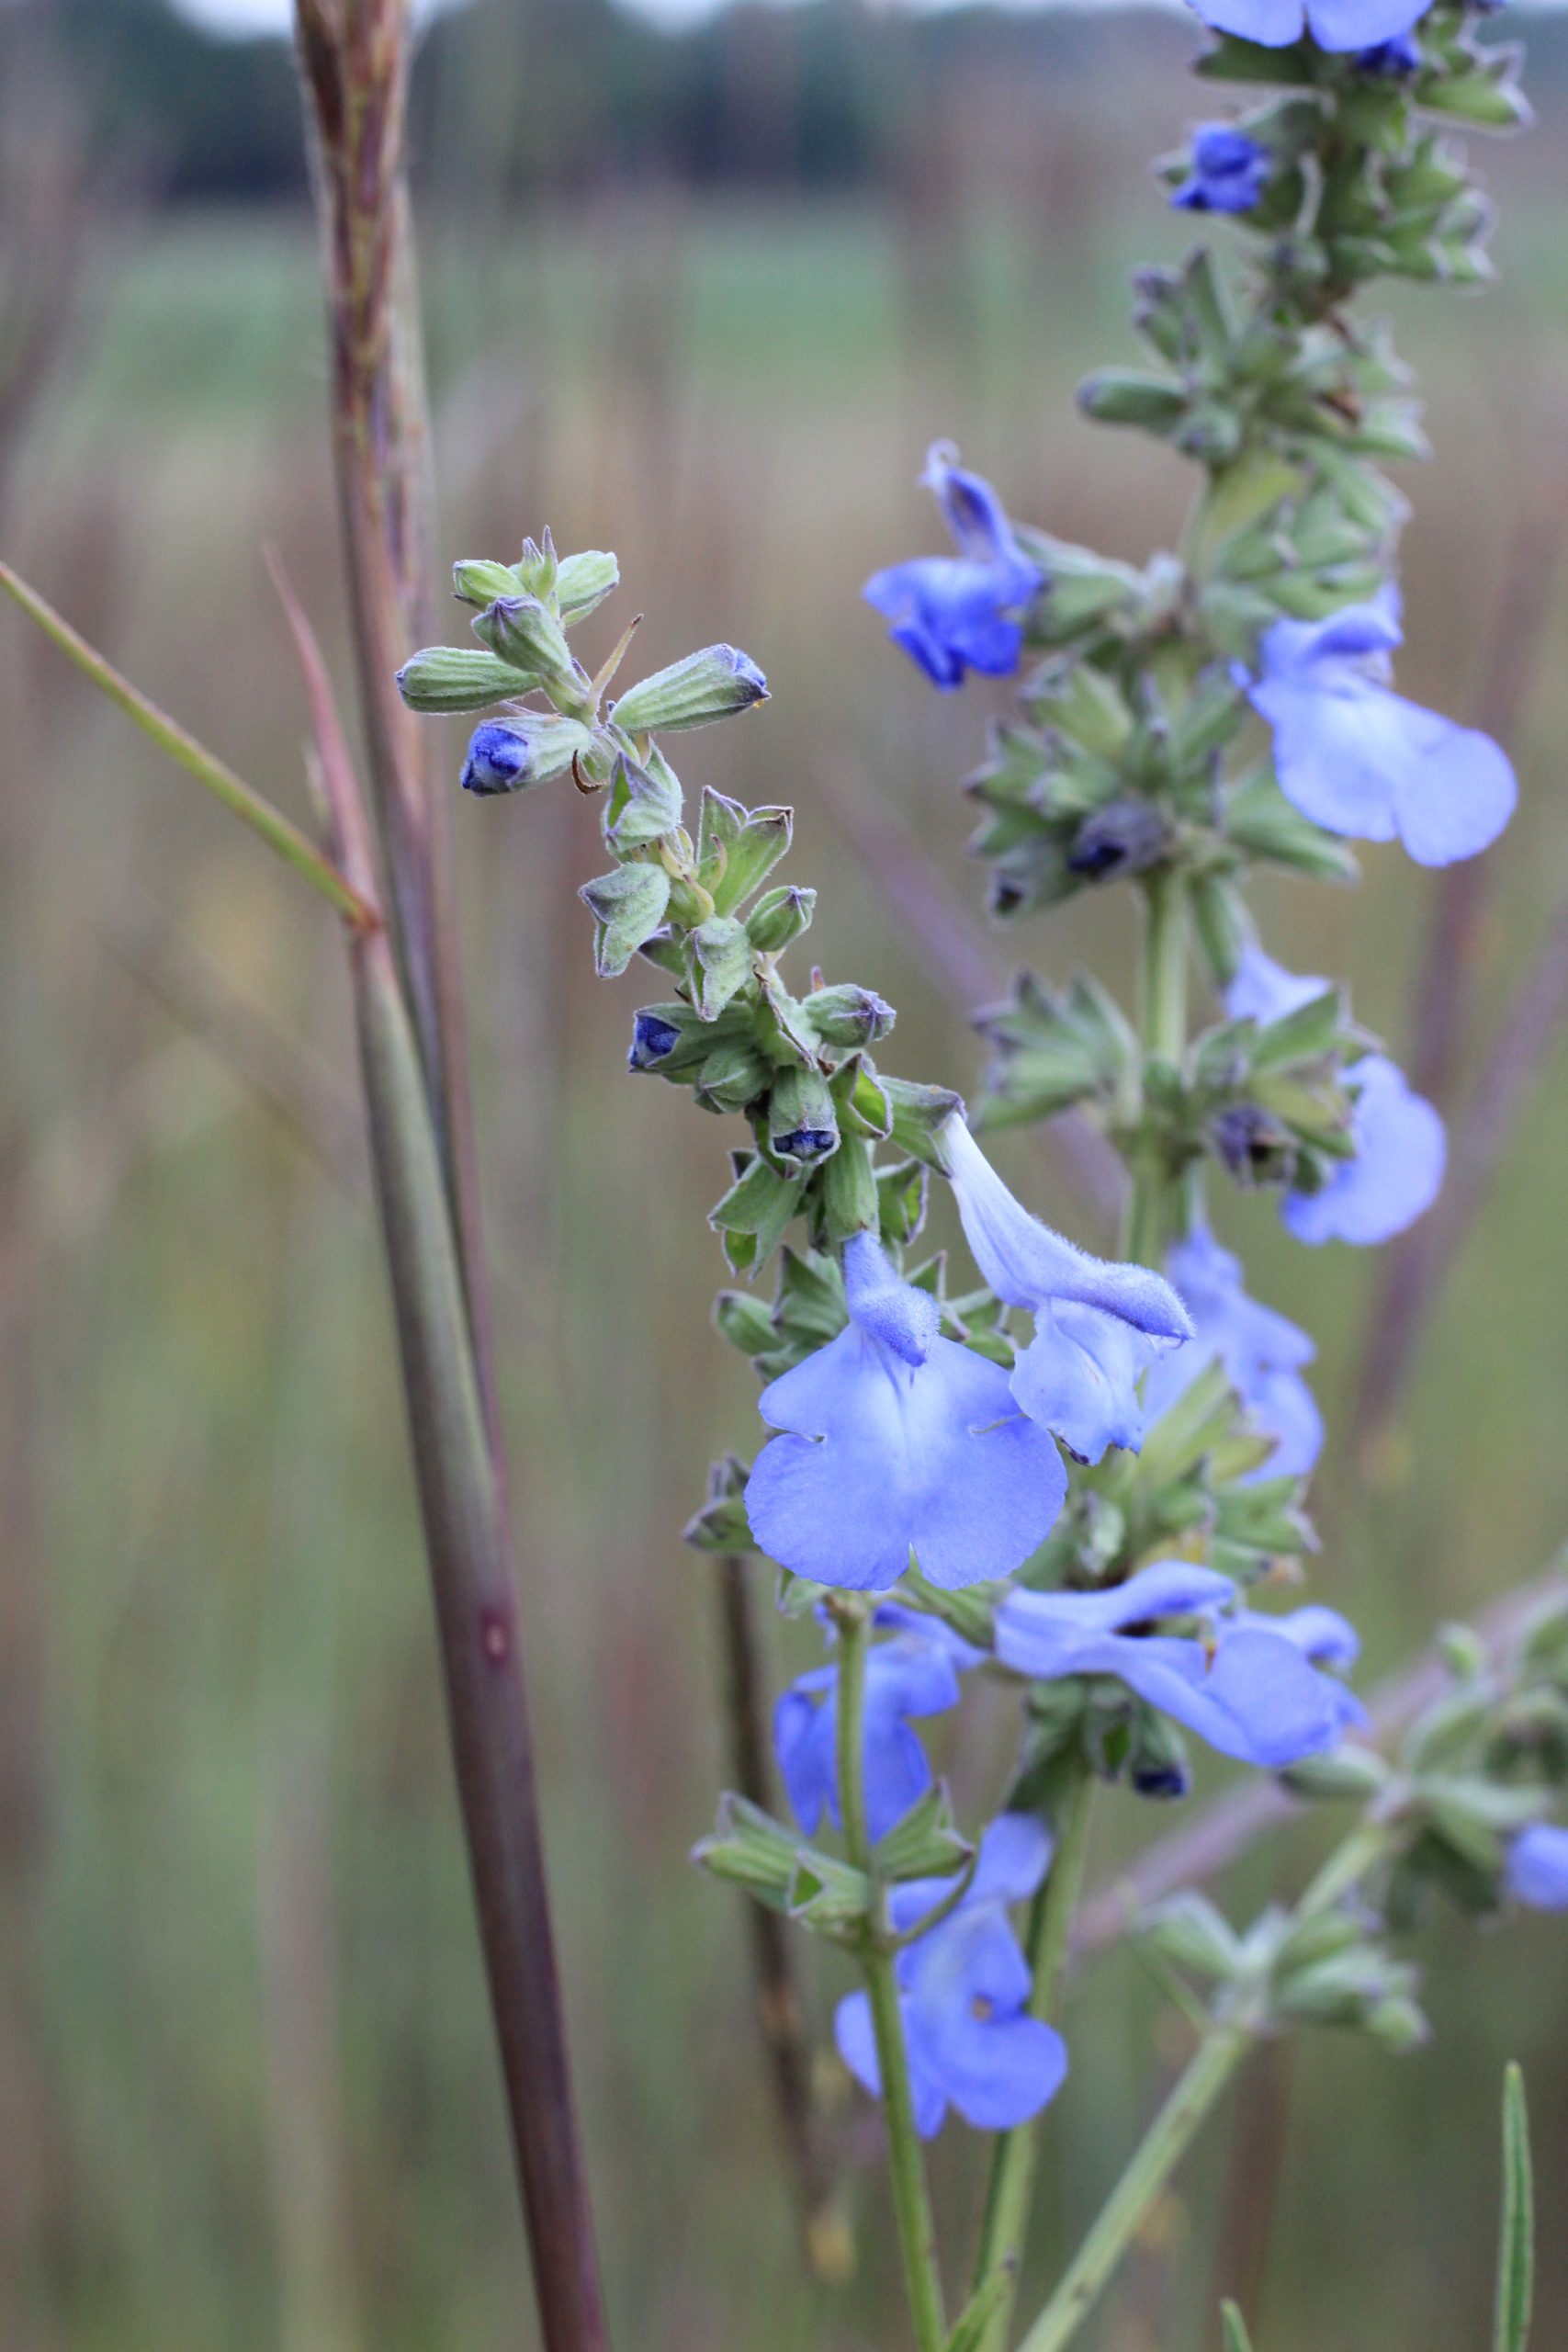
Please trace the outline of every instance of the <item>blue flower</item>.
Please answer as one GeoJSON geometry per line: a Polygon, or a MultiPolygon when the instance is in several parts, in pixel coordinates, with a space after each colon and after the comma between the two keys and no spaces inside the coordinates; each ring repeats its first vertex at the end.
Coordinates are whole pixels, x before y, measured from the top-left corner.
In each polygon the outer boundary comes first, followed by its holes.
{"type": "Polygon", "coordinates": [[[1201,125],[1193,135],[1191,152],[1192,176],[1172,193],[1169,201],[1174,208],[1224,213],[1243,213],[1256,207],[1269,176],[1271,159],[1268,150],[1235,127],[1221,122],[1201,125]]]}
{"type": "MultiPolygon", "coordinates": [[[[1043,1824],[1030,1815],[1003,1814],[985,1830],[974,1880],[953,1913],[897,1954],[900,2007],[917,2130],[927,2139],[939,2132],[950,2104],[968,2123],[986,2131],[1008,2130],[1038,2113],[1059,2089],[1068,2069],[1066,2047],[1055,2030],[1026,2014],[1032,1974],[1008,1918],[1009,1906],[1033,1894],[1046,1873],[1052,1847],[1043,1824]]],[[[840,2003],[835,2018],[836,2043],[847,2067],[874,2097],[882,2093],[869,1996],[858,1991],[840,2003]]],[[[929,1880],[897,1885],[889,1899],[892,1926],[908,1933],[951,1892],[951,1881],[929,1880]]]]}
{"type": "Polygon", "coordinates": [[[981,477],[958,468],[952,444],[937,443],[931,450],[922,481],[936,492],[959,554],[954,558],[919,558],[877,572],[864,584],[864,599],[893,622],[888,634],[944,692],[961,684],[966,668],[989,675],[1009,675],[1017,669],[1023,649],[1020,615],[1043,582],[1043,571],[1023,554],[995,491],[981,477]]]}
{"type": "Polygon", "coordinates": [[[1011,1394],[1018,1407],[1087,1462],[1099,1462],[1110,1443],[1137,1450],[1145,1419],[1137,1388],[1139,1377],[1169,1347],[1191,1337],[1192,1321],[1168,1282],[1148,1269],[1095,1260],[1044,1227],[1017,1202],[971,1136],[961,1114],[953,1114],[941,1130],[940,1146],[969,1247],[985,1278],[999,1299],[1034,1313],[1036,1333],[1011,1374],[1011,1394]]]}
{"type": "MultiPolygon", "coordinates": [[[[864,1765],[868,1825],[873,1840],[881,1838],[932,1784],[930,1765],[909,1718],[938,1714],[958,1703],[958,1670],[980,1663],[981,1654],[933,1620],[891,1607],[876,1611],[875,1623],[897,1628],[893,1639],[871,1646],[866,1660],[864,1765]]],[[[835,1827],[841,1827],[836,1747],[838,1666],[832,1663],[799,1678],[776,1703],[773,1728],[775,1754],[795,1818],[807,1837],[816,1834],[825,1812],[835,1827]]]]}
{"type": "Polygon", "coordinates": [[[1371,602],[1346,608],[1319,623],[1278,620],[1264,633],[1259,649],[1261,676],[1248,687],[1250,700],[1273,729],[1275,770],[1284,796],[1305,816],[1334,833],[1378,842],[1398,837],[1418,864],[1442,866],[1487,848],[1506,825],[1517,801],[1517,783],[1506,755],[1491,739],[1402,698],[1388,686],[1389,654],[1402,640],[1397,592],[1390,586],[1371,602]]]}
{"type": "Polygon", "coordinates": [[[950,1589],[1013,1573],[1043,1542],[1066,1498],[1066,1471],[1049,1438],[1019,1411],[1002,1368],[939,1334],[940,1309],[931,1295],[897,1280],[877,1241],[868,1232],[852,1238],[842,1253],[850,1323],[835,1340],[764,1388],[758,1408],[781,1435],[765,1447],[750,1475],[745,1497],[751,1532],[761,1549],[795,1573],[828,1586],[885,1590],[909,1568],[912,1553],[931,1582],[950,1589]]]}
{"type": "Polygon", "coordinates": [[[1151,1423],[1171,1407],[1203,1369],[1218,1359],[1258,1430],[1275,1441],[1272,1455],[1251,1477],[1305,1476],[1315,1464],[1324,1436],[1321,1415],[1300,1371],[1316,1352],[1309,1337],[1282,1315],[1249,1298],[1244,1290],[1240,1261],[1219,1245],[1205,1227],[1198,1226],[1170,1253],[1167,1268],[1194,1321],[1196,1339],[1152,1368],[1145,1380],[1144,1410],[1151,1423]]]}
{"type": "Polygon", "coordinates": [[[1404,34],[1424,13],[1430,0],[1192,0],[1199,17],[1212,28],[1270,48],[1292,45],[1309,33],[1321,50],[1337,52],[1359,51],[1404,34]]]}
{"type": "Polygon", "coordinates": [[[1568,1827],[1540,1822],[1522,1830],[1510,1844],[1506,1868],[1506,1889],[1516,1901],[1529,1907],[1548,1911],[1568,1910],[1568,1827]]]}
{"type": "MultiPolygon", "coordinates": [[[[1382,1055],[1369,1053],[1346,1068],[1343,1080],[1355,1096],[1349,1126],[1356,1157],[1337,1164],[1319,1192],[1289,1193],[1281,1206],[1281,1219],[1296,1239],[1314,1245],[1335,1238],[1363,1247],[1379,1244],[1403,1230],[1428,1209],[1441,1188],[1446,1164],[1446,1132],[1440,1116],[1429,1102],[1414,1093],[1400,1069],[1382,1055]]],[[[1254,946],[1246,950],[1224,1001],[1232,1018],[1272,1021],[1323,994],[1329,983],[1320,978],[1290,974],[1254,946]]]]}
{"type": "Polygon", "coordinates": [[[1343,1663],[1355,1657],[1355,1633],[1335,1611],[1313,1608],[1276,1619],[1235,1609],[1236,1589],[1229,1577],[1206,1567],[1171,1559],[1145,1567],[1122,1585],[1098,1591],[1015,1592],[1003,1600],[997,1616],[997,1653],[1004,1664],[1035,1680],[1081,1675],[1114,1677],[1157,1712],[1185,1725],[1221,1753],[1273,1770],[1335,1746],[1346,1726],[1363,1718],[1359,1704],[1341,1684],[1317,1670],[1316,1660],[1343,1663]],[[1151,1630],[1165,1620],[1200,1620],[1201,1635],[1151,1630]]]}

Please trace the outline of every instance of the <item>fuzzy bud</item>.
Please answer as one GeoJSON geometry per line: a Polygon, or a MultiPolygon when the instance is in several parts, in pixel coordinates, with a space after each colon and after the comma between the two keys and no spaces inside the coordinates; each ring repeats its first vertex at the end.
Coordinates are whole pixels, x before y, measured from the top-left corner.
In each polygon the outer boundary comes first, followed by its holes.
{"type": "Polygon", "coordinates": [[[612,707],[615,723],[631,735],[698,727],[742,711],[767,698],[766,679],[749,656],[729,645],[718,645],[698,651],[639,682],[612,707]]]}

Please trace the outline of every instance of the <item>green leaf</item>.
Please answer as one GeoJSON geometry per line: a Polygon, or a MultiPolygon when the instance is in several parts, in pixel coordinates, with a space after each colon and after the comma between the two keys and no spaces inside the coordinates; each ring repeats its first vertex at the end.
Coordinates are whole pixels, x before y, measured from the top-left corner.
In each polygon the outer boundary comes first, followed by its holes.
{"type": "Polygon", "coordinates": [[[720,1235],[730,1271],[753,1276],[767,1261],[802,1203],[804,1182],[784,1176],[758,1153],[744,1163],[730,1188],[709,1213],[709,1223],[720,1235]]]}
{"type": "Polygon", "coordinates": [[[728,1791],[720,1799],[715,1831],[693,1849],[692,1860],[716,1877],[740,1887],[772,1908],[783,1910],[802,1849],[799,1836],[745,1798],[728,1791]]]}
{"type": "Polygon", "coordinates": [[[1494,2346],[1494,2352],[1526,2352],[1531,2310],[1533,2281],[1534,2199],[1527,2107],[1522,2072],[1517,2063],[1510,2063],[1505,2072],[1503,2103],[1503,2203],[1494,2346]]]}
{"type": "Polygon", "coordinates": [[[697,845],[698,877],[721,915],[732,914],[753,892],[790,847],[793,831],[793,810],[780,806],[751,810],[708,786],[702,795],[697,845]]]}
{"type": "Polygon", "coordinates": [[[682,797],[679,780],[656,748],[644,767],[624,757],[619,763],[605,805],[604,829],[606,842],[623,858],[634,849],[652,843],[680,826],[682,813],[682,797]]]}
{"type": "Polygon", "coordinates": [[[1222,2317],[1224,2342],[1224,2352],[1252,2352],[1251,2341],[1240,2310],[1234,2301],[1226,2301],[1222,2304],[1222,2317]]]}
{"type": "Polygon", "coordinates": [[[703,1019],[715,1020],[728,1001],[751,978],[754,956],[752,944],[743,924],[732,917],[716,914],[693,930],[687,943],[688,967],[692,996],[703,1019]]]}
{"type": "Polygon", "coordinates": [[[1009,2266],[1001,2263],[990,2270],[965,2305],[945,2342],[944,2352],[976,2352],[987,2337],[990,2322],[1011,2294],[1013,2272],[1009,2266]]]}
{"type": "Polygon", "coordinates": [[[949,1794],[944,1782],[934,1783],[916,1805],[878,1842],[874,1858],[877,1876],[894,1882],[936,1876],[950,1877],[964,1868],[974,1857],[975,1848],[959,1831],[953,1820],[949,1794]]]}
{"type": "Polygon", "coordinates": [[[662,923],[669,901],[671,878],[661,865],[634,862],[584,885],[578,893],[595,917],[595,969],[601,978],[614,978],[624,972],[640,945],[662,923]]]}

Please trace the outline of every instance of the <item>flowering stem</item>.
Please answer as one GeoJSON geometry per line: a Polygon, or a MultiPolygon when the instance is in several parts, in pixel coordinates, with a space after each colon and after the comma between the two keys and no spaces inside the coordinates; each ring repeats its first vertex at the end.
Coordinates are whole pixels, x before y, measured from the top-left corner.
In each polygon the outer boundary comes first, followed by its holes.
{"type": "Polygon", "coordinates": [[[890,2177],[909,2305],[919,2352],[941,2352],[947,2336],[934,2221],[920,2142],[915,2122],[894,1954],[886,1937],[883,1890],[875,1878],[865,1801],[864,1730],[867,1621],[860,1608],[852,1604],[834,1611],[839,1634],[837,1758],[840,1808],[848,1858],[873,1881],[873,1916],[861,1953],[871,2008],[887,2137],[890,2177]]]}
{"type": "MultiPolygon", "coordinates": [[[[1055,1849],[1049,1872],[1031,1905],[1023,1944],[1032,1979],[1028,2013],[1049,2023],[1057,2010],[1072,1922],[1083,1883],[1095,1781],[1092,1771],[1080,1759],[1059,1810],[1055,1849]]],[[[976,2352],[999,2352],[1006,2340],[1017,2292],[1019,2267],[1030,2208],[1040,2134],[1039,2118],[1033,2118],[999,2135],[995,2142],[982,2216],[974,2277],[976,2295],[998,2268],[1008,2273],[976,2352]]]]}
{"type": "MultiPolygon", "coordinates": [[[[1212,2023],[1050,2300],[1019,2346],[1018,2352],[1061,2352],[1088,2313],[1179,2161],[1256,2038],[1250,2019],[1234,2015],[1212,2023]]],[[[1301,1896],[1293,1914],[1297,1921],[1329,1908],[1362,1879],[1380,1858],[1390,1838],[1387,1825],[1375,1818],[1363,1821],[1335,1849],[1301,1896]]]]}
{"type": "Polygon", "coordinates": [[[1251,2033],[1240,2024],[1215,2026],[1206,2033],[1050,2300],[1020,2343],[1019,2352],[1060,2352],[1077,2332],[1182,2156],[1250,2046],[1251,2033]]]}
{"type": "MultiPolygon", "coordinates": [[[[1140,1028],[1145,1060],[1160,1060],[1179,1069],[1185,1055],[1187,1031],[1188,910],[1183,876],[1172,865],[1151,873],[1145,887],[1145,910],[1140,979],[1140,1028]]],[[[1171,1171],[1156,1141],[1145,1133],[1136,1148],[1125,1254],[1134,1261],[1152,1267],[1161,1266],[1170,1234],[1171,1171]]]]}

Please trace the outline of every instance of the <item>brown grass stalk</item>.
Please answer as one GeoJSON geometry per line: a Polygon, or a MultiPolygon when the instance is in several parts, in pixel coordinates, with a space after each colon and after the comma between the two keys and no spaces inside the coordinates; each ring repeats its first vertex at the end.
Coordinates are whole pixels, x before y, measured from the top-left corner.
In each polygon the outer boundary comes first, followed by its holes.
{"type": "MultiPolygon", "coordinates": [[[[386,928],[348,932],[347,938],[377,1192],[393,1298],[416,1477],[436,1610],[452,1746],[547,2352],[604,2352],[605,2334],[548,1905],[509,1521],[479,1389],[453,1225],[412,1023],[386,928]]],[[[320,786],[336,859],[357,890],[374,902],[378,879],[371,820],[345,746],[319,650],[287,582],[274,566],[308,681],[320,786]]]]}

